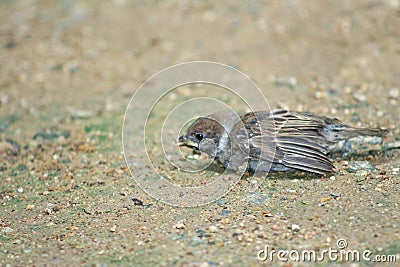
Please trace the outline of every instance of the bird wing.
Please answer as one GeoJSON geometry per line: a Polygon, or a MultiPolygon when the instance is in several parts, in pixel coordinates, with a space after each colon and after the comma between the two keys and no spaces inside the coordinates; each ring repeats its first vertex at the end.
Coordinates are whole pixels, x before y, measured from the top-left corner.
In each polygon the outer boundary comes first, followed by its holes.
{"type": "Polygon", "coordinates": [[[323,118],[308,113],[292,112],[284,110],[277,110],[270,112],[259,112],[249,113],[243,116],[242,120],[249,135],[249,157],[254,160],[260,160],[269,162],[283,164],[287,167],[321,174],[332,171],[333,167],[332,161],[327,156],[328,152],[327,143],[321,133],[326,124],[323,118]]]}

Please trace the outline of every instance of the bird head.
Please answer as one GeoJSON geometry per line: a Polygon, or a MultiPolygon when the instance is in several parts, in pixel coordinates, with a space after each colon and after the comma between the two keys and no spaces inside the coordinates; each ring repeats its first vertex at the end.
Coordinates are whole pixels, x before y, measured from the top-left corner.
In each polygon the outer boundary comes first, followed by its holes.
{"type": "Polygon", "coordinates": [[[228,144],[229,135],[230,131],[237,121],[240,118],[230,110],[222,110],[209,115],[205,117],[201,117],[195,120],[183,135],[179,137],[178,141],[180,146],[187,146],[206,153],[211,156],[217,156],[218,149],[223,149],[225,148],[220,146],[227,146],[228,144]]]}

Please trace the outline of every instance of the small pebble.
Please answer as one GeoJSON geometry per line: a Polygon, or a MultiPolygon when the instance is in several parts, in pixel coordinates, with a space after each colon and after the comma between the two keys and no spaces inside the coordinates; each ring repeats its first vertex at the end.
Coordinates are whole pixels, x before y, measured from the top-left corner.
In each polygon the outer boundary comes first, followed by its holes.
{"type": "Polygon", "coordinates": [[[332,200],[330,199],[332,198],[326,197],[322,198],[320,198],[320,203],[324,203],[332,200]]]}
{"type": "Polygon", "coordinates": [[[400,168],[392,168],[392,172],[399,172],[400,170],[400,168]]]}
{"type": "Polygon", "coordinates": [[[110,232],[116,232],[117,227],[118,226],[114,225],[110,228],[110,232]]]}
{"type": "Polygon", "coordinates": [[[214,225],[211,225],[209,228],[209,232],[214,233],[218,232],[218,228],[214,225]]]}
{"type": "Polygon", "coordinates": [[[58,154],[54,154],[53,157],[53,161],[56,162],[59,160],[59,155],[58,154]]]}
{"type": "Polygon", "coordinates": [[[48,203],[46,209],[45,208],[44,213],[48,215],[53,214],[59,210],[58,206],[54,204],[50,203],[48,203]]]}
{"type": "Polygon", "coordinates": [[[355,93],[354,92],[353,97],[354,99],[360,102],[365,102],[367,100],[367,96],[363,94],[355,93]]]}
{"type": "Polygon", "coordinates": [[[173,228],[176,229],[184,229],[186,227],[184,223],[182,222],[184,221],[178,221],[174,226],[173,224],[173,228]]]}
{"type": "Polygon", "coordinates": [[[352,161],[350,162],[349,163],[349,167],[348,171],[352,173],[356,173],[356,172],[361,170],[364,171],[372,171],[376,169],[375,165],[367,161],[352,161]]]}
{"type": "Polygon", "coordinates": [[[16,190],[20,193],[23,193],[24,191],[25,190],[21,187],[16,190]]]}
{"type": "Polygon", "coordinates": [[[227,209],[223,209],[221,213],[222,216],[224,217],[230,214],[230,211],[227,209]]]}
{"type": "Polygon", "coordinates": [[[317,91],[314,93],[314,97],[317,99],[322,99],[327,97],[327,96],[326,92],[322,91],[317,91]]]}
{"type": "Polygon", "coordinates": [[[238,241],[243,241],[243,234],[241,233],[233,233],[232,236],[233,237],[238,241]]]}
{"type": "Polygon", "coordinates": [[[330,176],[329,179],[333,181],[337,180],[336,179],[336,177],[334,176],[330,176]]]}
{"type": "Polygon", "coordinates": [[[263,204],[269,201],[270,197],[266,194],[259,192],[249,192],[243,196],[243,200],[246,202],[254,204],[263,204]]]}
{"type": "Polygon", "coordinates": [[[277,231],[281,230],[281,227],[279,225],[275,224],[271,227],[272,230],[277,231]]]}
{"type": "Polygon", "coordinates": [[[205,231],[201,229],[199,229],[195,231],[197,236],[201,238],[204,237],[210,237],[211,235],[205,231]]]}
{"type": "Polygon", "coordinates": [[[262,211],[262,214],[266,217],[273,217],[275,216],[271,213],[267,211],[262,211]]]}
{"type": "Polygon", "coordinates": [[[296,224],[292,224],[291,229],[293,232],[298,232],[300,230],[300,226],[296,224]]]}
{"type": "Polygon", "coordinates": [[[390,89],[389,93],[389,97],[395,99],[397,99],[399,97],[400,93],[398,88],[393,88],[391,89],[390,89]]]}
{"type": "Polygon", "coordinates": [[[290,76],[288,82],[289,86],[293,88],[296,87],[298,82],[296,77],[292,76],[290,76]]]}
{"type": "Polygon", "coordinates": [[[143,201],[140,200],[136,198],[132,198],[132,200],[135,206],[143,206],[143,201]]]}

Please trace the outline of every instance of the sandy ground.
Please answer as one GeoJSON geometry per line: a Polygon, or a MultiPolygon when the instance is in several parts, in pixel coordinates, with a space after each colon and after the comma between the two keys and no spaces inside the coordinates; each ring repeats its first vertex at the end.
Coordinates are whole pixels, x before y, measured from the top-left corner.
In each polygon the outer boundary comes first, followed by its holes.
{"type": "MultiPolygon", "coordinates": [[[[271,250],[314,250],[318,253],[325,249],[337,249],[337,239],[342,238],[347,241],[347,249],[362,251],[370,250],[373,255],[397,255],[397,266],[400,262],[399,197],[400,188],[399,177],[400,155],[398,150],[367,152],[337,162],[335,173],[322,177],[299,173],[269,175],[256,192],[246,191],[255,177],[243,177],[230,193],[210,205],[194,208],[180,208],[164,204],[145,194],[128,172],[122,152],[121,132],[125,109],[135,90],[152,74],[174,64],[195,60],[211,60],[234,66],[250,76],[262,89],[271,106],[310,111],[340,118],[347,123],[359,126],[378,126],[392,129],[387,142],[399,141],[400,85],[400,5],[399,0],[373,1],[249,1],[238,4],[209,1],[15,1],[1,0],[0,8],[0,265],[5,266],[75,266],[80,265],[111,266],[255,266],[268,264],[257,259],[258,252],[267,246],[271,250]],[[372,165],[355,166],[366,161],[372,165]]],[[[167,164],[161,150],[154,146],[150,157],[159,161],[161,171],[173,178],[180,175],[167,164]]],[[[329,261],[326,256],[319,266],[341,265],[364,266],[384,265],[376,262],[329,261]]],[[[207,179],[213,172],[207,171],[181,178],[187,183],[207,179]]],[[[305,266],[311,263],[279,261],[275,255],[274,266],[305,266]]],[[[151,137],[161,126],[164,119],[155,114],[151,137]]],[[[190,97],[192,91],[180,90],[178,96],[190,97]]]]}

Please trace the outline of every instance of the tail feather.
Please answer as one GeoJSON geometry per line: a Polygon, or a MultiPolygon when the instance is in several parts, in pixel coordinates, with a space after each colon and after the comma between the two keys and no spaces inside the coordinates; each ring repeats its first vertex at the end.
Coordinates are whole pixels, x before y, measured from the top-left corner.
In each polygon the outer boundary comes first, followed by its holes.
{"type": "Polygon", "coordinates": [[[353,128],[349,130],[355,135],[353,136],[371,136],[386,137],[389,132],[387,129],[373,128],[353,128]]]}
{"type": "Polygon", "coordinates": [[[334,143],[339,141],[348,139],[359,136],[373,136],[382,137],[382,138],[386,137],[389,131],[385,129],[375,128],[357,128],[340,124],[331,124],[326,126],[323,130],[325,137],[329,142],[333,142],[334,143]]]}

